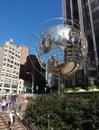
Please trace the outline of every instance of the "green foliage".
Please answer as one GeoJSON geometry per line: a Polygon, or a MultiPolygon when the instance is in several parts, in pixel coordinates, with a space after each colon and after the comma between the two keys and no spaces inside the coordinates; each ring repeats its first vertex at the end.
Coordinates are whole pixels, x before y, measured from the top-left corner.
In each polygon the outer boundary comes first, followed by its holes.
{"type": "Polygon", "coordinates": [[[98,87],[94,86],[88,86],[88,90],[90,90],[98,87]]]}
{"type": "Polygon", "coordinates": [[[77,87],[73,89],[75,90],[73,91],[77,91],[81,89],[81,87],[77,87]]]}
{"type": "Polygon", "coordinates": [[[66,97],[55,97],[48,95],[39,95],[36,99],[36,100],[32,102],[32,101],[28,103],[25,113],[24,117],[25,119],[29,119],[31,121],[37,126],[39,130],[48,130],[48,126],[49,128],[51,130],[52,126],[54,129],[55,130],[98,130],[99,126],[99,96],[96,96],[89,99],[85,99],[81,97],[70,97],[64,96],[66,97]]]}
{"type": "Polygon", "coordinates": [[[73,92],[73,89],[71,88],[65,88],[64,92],[66,93],[69,92],[73,92]]]}

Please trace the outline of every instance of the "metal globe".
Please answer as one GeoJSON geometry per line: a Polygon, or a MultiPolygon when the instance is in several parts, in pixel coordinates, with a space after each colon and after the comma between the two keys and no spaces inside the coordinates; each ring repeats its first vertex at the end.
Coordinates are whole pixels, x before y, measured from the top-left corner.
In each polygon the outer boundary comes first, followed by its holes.
{"type": "Polygon", "coordinates": [[[81,32],[79,27],[74,26],[71,21],[71,24],[65,23],[60,23],[56,25],[51,26],[44,30],[39,35],[36,46],[36,53],[38,60],[40,64],[44,69],[50,73],[61,74],[65,75],[69,75],[78,70],[79,68],[82,64],[82,59],[87,56],[88,44],[86,39],[83,33],[81,32]]]}

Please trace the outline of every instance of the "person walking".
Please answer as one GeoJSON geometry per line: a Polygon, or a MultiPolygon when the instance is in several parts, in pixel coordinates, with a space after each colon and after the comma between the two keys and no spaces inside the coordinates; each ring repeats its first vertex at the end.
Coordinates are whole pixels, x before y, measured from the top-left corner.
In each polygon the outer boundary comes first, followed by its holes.
{"type": "Polygon", "coordinates": [[[10,111],[9,117],[10,119],[10,124],[13,125],[14,125],[15,120],[15,116],[13,111],[10,111]]]}
{"type": "Polygon", "coordinates": [[[5,99],[2,99],[1,104],[2,109],[2,113],[5,113],[6,102],[5,99]]]}
{"type": "Polygon", "coordinates": [[[7,96],[6,99],[6,110],[9,108],[10,100],[7,96]]]}
{"type": "Polygon", "coordinates": [[[19,115],[21,111],[21,106],[22,106],[20,102],[19,109],[19,115]]]}

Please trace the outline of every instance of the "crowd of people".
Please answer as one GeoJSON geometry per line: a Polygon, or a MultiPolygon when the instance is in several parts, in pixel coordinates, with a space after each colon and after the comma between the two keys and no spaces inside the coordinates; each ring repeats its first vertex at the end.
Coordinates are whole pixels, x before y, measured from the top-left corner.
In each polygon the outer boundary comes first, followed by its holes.
{"type": "Polygon", "coordinates": [[[12,111],[12,105],[11,100],[7,95],[6,98],[2,97],[0,99],[1,113],[4,114],[8,109],[10,111],[9,115],[9,119],[8,123],[9,125],[13,125],[15,120],[14,113],[15,115],[15,110],[13,109],[12,111]]]}
{"type": "Polygon", "coordinates": [[[8,96],[6,98],[2,97],[1,96],[0,102],[2,113],[5,113],[7,109],[11,109],[10,108],[11,101],[8,96]]]}

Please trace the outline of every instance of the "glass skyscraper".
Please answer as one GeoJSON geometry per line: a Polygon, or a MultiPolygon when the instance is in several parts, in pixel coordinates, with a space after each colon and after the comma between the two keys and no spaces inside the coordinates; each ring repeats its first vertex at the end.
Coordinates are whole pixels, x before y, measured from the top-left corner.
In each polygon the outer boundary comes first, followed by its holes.
{"type": "MultiPolygon", "coordinates": [[[[99,77],[99,59],[99,0],[62,0],[63,17],[71,20],[75,22],[80,25],[80,27],[81,31],[85,34],[88,42],[88,61],[86,65],[87,67],[87,75],[88,79],[93,78],[95,84],[95,79],[96,81],[98,76],[99,77]]],[[[76,75],[76,78],[78,77],[78,80],[77,82],[79,85],[80,79],[82,83],[85,81],[82,79],[84,70],[83,72],[81,69],[82,72],[80,73],[79,71],[76,75]],[[80,76],[81,78],[79,79],[80,76]]],[[[86,80],[89,82],[90,84],[90,80],[86,80]]]]}

